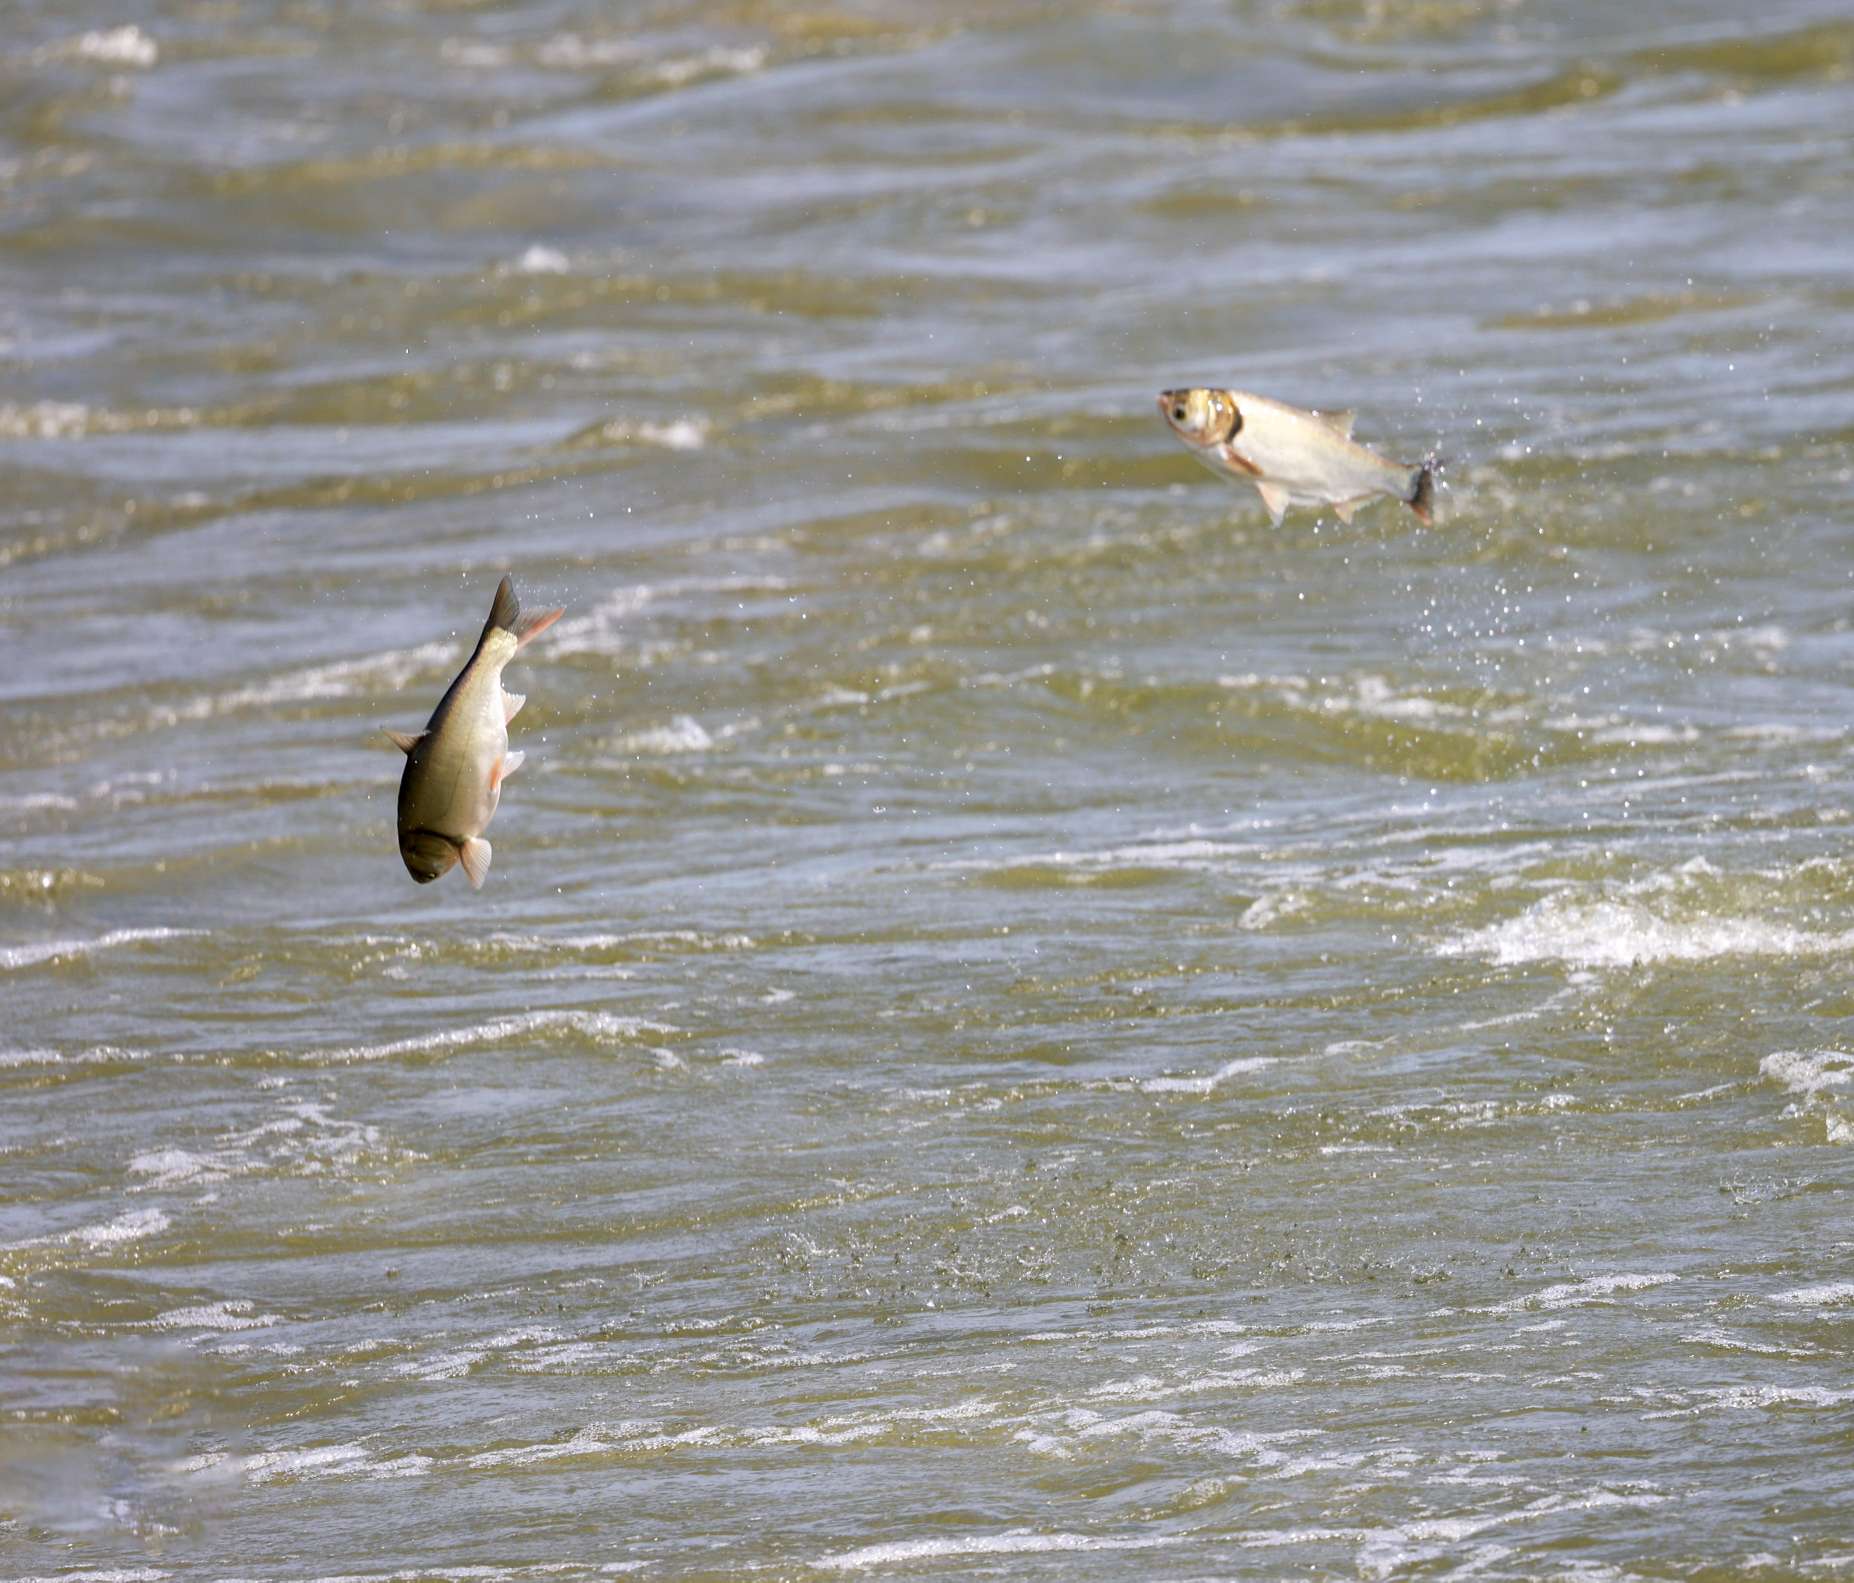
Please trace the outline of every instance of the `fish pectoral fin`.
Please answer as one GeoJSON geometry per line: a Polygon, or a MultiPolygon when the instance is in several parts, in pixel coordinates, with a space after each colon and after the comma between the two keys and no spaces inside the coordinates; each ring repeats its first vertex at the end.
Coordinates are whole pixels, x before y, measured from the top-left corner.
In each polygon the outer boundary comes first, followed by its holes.
{"type": "Polygon", "coordinates": [[[410,755],[419,741],[429,733],[425,731],[415,732],[406,732],[390,728],[383,728],[389,739],[406,754],[410,755]]]}
{"type": "Polygon", "coordinates": [[[525,703],[526,699],[525,695],[513,693],[504,689],[502,696],[504,711],[504,721],[505,725],[514,719],[525,703]]]}
{"type": "Polygon", "coordinates": [[[473,889],[481,889],[489,873],[492,857],[492,847],[488,841],[480,837],[472,837],[462,843],[459,852],[463,867],[473,889]]]}
{"type": "Polygon", "coordinates": [[[1353,410],[1345,409],[1336,411],[1322,411],[1315,414],[1323,422],[1336,433],[1345,438],[1351,437],[1357,414],[1353,410]]]}
{"type": "Polygon", "coordinates": [[[492,785],[498,787],[519,769],[525,761],[525,754],[522,750],[506,753],[499,762],[492,776],[492,785]]]}
{"type": "Polygon", "coordinates": [[[1281,486],[1257,479],[1255,483],[1262,500],[1270,514],[1274,525],[1280,526],[1290,502],[1289,492],[1281,486]]]}

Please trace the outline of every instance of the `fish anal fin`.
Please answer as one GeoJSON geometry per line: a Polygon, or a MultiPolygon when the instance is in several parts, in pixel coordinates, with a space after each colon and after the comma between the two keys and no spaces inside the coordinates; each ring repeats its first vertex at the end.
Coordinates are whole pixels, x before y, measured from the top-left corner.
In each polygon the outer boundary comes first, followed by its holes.
{"type": "Polygon", "coordinates": [[[1359,502],[1355,500],[1333,502],[1333,510],[1339,521],[1344,524],[1349,525],[1352,521],[1359,502]]]}
{"type": "Polygon", "coordinates": [[[1275,526],[1280,526],[1290,502],[1289,492],[1280,486],[1258,479],[1254,481],[1262,500],[1269,513],[1275,526]]]}
{"type": "Polygon", "coordinates": [[[502,695],[505,725],[514,719],[525,703],[526,699],[525,695],[510,692],[505,689],[502,695]]]}
{"type": "Polygon", "coordinates": [[[498,787],[519,769],[525,761],[525,753],[519,749],[505,754],[498,764],[492,776],[492,785],[498,787]]]}
{"type": "Polygon", "coordinates": [[[481,889],[489,873],[492,857],[492,847],[488,841],[480,837],[472,837],[463,842],[458,849],[462,865],[473,889],[481,889]]]}
{"type": "Polygon", "coordinates": [[[1330,428],[1344,438],[1350,439],[1357,415],[1354,410],[1343,409],[1335,411],[1319,411],[1315,415],[1330,428]]]}
{"type": "Polygon", "coordinates": [[[406,732],[390,728],[383,728],[388,738],[407,755],[411,754],[419,741],[429,733],[425,731],[413,732],[406,732]]]}

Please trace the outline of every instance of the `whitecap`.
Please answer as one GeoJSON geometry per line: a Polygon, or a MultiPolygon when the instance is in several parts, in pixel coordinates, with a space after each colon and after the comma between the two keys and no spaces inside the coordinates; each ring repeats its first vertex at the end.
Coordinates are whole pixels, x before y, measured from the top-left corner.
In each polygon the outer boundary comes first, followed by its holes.
{"type": "Polygon", "coordinates": [[[91,1249],[106,1248],[157,1234],[171,1226],[170,1218],[157,1208],[128,1211],[109,1222],[77,1228],[69,1232],[31,1238],[8,1244],[0,1244],[0,1252],[67,1244],[79,1244],[91,1249]]]}
{"type": "Polygon", "coordinates": [[[71,939],[0,948],[0,970],[14,970],[118,948],[125,945],[199,935],[199,930],[158,927],[118,929],[92,939],[71,939]]]}
{"type": "Polygon", "coordinates": [[[667,726],[650,727],[629,734],[621,739],[620,747],[629,752],[667,755],[702,752],[714,747],[714,738],[693,716],[679,715],[667,726]]]}
{"type": "Polygon", "coordinates": [[[1178,1092],[1207,1096],[1223,1083],[1231,1078],[1278,1064],[1277,1057],[1247,1057],[1229,1061],[1212,1074],[1194,1077],[1162,1076],[1140,1080],[1137,1085],[1140,1091],[1146,1093],[1178,1092]]]}
{"type": "Polygon", "coordinates": [[[275,1315],[253,1313],[254,1303],[247,1299],[231,1299],[209,1304],[166,1311],[147,1323],[151,1329],[195,1329],[226,1332],[269,1327],[279,1322],[275,1315]]]}
{"type": "Polygon", "coordinates": [[[1854,1054],[1830,1049],[1808,1052],[1784,1051],[1775,1052],[1763,1058],[1759,1067],[1760,1074],[1780,1083],[1790,1092],[1812,1100],[1825,1090],[1854,1085],[1854,1054]]]}
{"type": "Polygon", "coordinates": [[[1006,1554],[1093,1551],[1134,1551],[1169,1546],[1178,1542],[1163,1536],[1099,1536],[1066,1532],[1034,1533],[1023,1529],[999,1534],[889,1541],[821,1557],[812,1564],[821,1570],[856,1570],[892,1567],[923,1560],[1006,1554]]]}
{"type": "Polygon", "coordinates": [[[1551,1310],[1590,1304],[1619,1294],[1646,1290],[1676,1281],[1678,1277],[1671,1273],[1660,1272],[1648,1274],[1617,1274],[1593,1277],[1577,1282],[1555,1284],[1534,1293],[1474,1311],[1494,1314],[1538,1310],[1551,1310]]]}
{"type": "Polygon", "coordinates": [[[513,266],[515,273],[533,275],[566,273],[569,267],[569,261],[564,253],[553,247],[538,243],[529,245],[513,266]]]}
{"type": "Polygon", "coordinates": [[[1814,1286],[1798,1288],[1772,1295],[1771,1301],[1798,1306],[1817,1307],[1838,1306],[1844,1304],[1854,1304],[1854,1282],[1835,1282],[1814,1286]]]}
{"type": "Polygon", "coordinates": [[[1592,901],[1556,894],[1537,902],[1516,917],[1444,940],[1434,948],[1443,957],[1485,956],[1501,967],[1554,961],[1581,968],[1627,968],[1659,962],[1696,962],[1734,955],[1791,957],[1830,954],[1854,948],[1854,932],[1827,933],[1800,929],[1754,917],[1704,917],[1681,921],[1666,919],[1645,905],[1608,900],[1592,901]]]}
{"type": "Polygon", "coordinates": [[[681,87],[704,77],[719,75],[741,75],[759,70],[768,59],[769,51],[763,46],[737,47],[713,46],[697,54],[668,58],[653,65],[645,75],[648,81],[668,87],[681,87]]]}
{"type": "Polygon", "coordinates": [[[674,1034],[682,1031],[672,1025],[609,1013],[578,1010],[546,1010],[371,1045],[315,1048],[299,1053],[316,1061],[348,1063],[389,1059],[410,1055],[432,1055],[562,1031],[578,1034],[603,1047],[633,1042],[645,1034],[674,1034]]]}
{"type": "Polygon", "coordinates": [[[75,58],[104,65],[149,69],[158,63],[159,49],[156,40],[135,25],[129,24],[109,29],[86,32],[59,52],[75,58]]]}
{"type": "Polygon", "coordinates": [[[141,1153],[131,1158],[127,1167],[132,1173],[152,1177],[144,1187],[154,1189],[166,1188],[187,1184],[205,1184],[225,1180],[230,1173],[228,1163],[222,1156],[197,1154],[183,1149],[172,1148],[141,1153]]]}

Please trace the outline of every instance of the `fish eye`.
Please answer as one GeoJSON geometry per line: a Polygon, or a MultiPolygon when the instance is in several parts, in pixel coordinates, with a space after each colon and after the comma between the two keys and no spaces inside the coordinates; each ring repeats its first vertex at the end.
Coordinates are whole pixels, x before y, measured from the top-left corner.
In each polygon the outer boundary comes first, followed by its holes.
{"type": "Polygon", "coordinates": [[[1185,421],[1187,414],[1186,406],[1182,403],[1178,403],[1173,406],[1171,415],[1174,421],[1181,423],[1185,421]]]}

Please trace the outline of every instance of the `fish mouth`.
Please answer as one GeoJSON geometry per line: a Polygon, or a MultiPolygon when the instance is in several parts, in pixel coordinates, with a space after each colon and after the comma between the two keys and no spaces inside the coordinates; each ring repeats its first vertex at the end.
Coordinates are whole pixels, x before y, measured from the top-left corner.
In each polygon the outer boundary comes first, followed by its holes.
{"type": "Polygon", "coordinates": [[[1158,409],[1168,425],[1177,430],[1178,426],[1172,415],[1172,408],[1176,393],[1168,390],[1159,392],[1156,398],[1156,404],[1158,409]]]}
{"type": "Polygon", "coordinates": [[[441,877],[460,861],[456,845],[447,838],[422,828],[401,833],[400,846],[402,858],[409,874],[420,884],[428,884],[441,877]]]}

